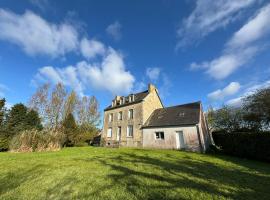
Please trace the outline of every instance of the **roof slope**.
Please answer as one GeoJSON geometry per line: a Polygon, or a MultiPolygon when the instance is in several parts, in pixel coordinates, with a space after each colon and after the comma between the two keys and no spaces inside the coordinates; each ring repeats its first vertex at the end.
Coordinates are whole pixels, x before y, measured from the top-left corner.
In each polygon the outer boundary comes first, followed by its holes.
{"type": "MultiPolygon", "coordinates": [[[[120,105],[117,105],[112,107],[111,105],[104,109],[104,111],[113,109],[126,106],[129,105],[141,102],[149,93],[148,94],[148,90],[138,93],[134,94],[134,101],[125,103],[120,105]]],[[[128,99],[128,95],[127,97],[124,98],[128,99]]]]}
{"type": "Polygon", "coordinates": [[[143,128],[152,127],[172,126],[191,125],[197,124],[199,123],[200,115],[200,102],[193,102],[195,103],[190,103],[171,107],[156,109],[151,115],[145,123],[143,127],[143,128]]]}

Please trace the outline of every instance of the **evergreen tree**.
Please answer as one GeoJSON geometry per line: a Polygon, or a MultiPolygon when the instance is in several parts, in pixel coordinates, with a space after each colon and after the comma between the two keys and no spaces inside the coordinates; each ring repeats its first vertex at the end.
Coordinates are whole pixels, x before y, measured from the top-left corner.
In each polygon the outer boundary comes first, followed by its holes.
{"type": "Polygon", "coordinates": [[[5,101],[7,101],[3,98],[4,99],[0,99],[0,130],[2,128],[4,120],[5,110],[5,101]]]}
{"type": "Polygon", "coordinates": [[[72,113],[69,113],[65,119],[63,123],[64,133],[65,133],[67,138],[66,145],[69,146],[74,146],[75,142],[76,135],[77,131],[77,127],[74,117],[72,113]]]}
{"type": "Polygon", "coordinates": [[[19,104],[15,104],[11,109],[8,115],[7,122],[7,128],[11,133],[12,135],[17,133],[21,131],[26,129],[26,124],[27,108],[24,104],[20,103],[19,104]]]}
{"type": "Polygon", "coordinates": [[[41,130],[43,128],[41,122],[41,120],[37,111],[33,110],[31,110],[26,114],[25,123],[25,128],[28,129],[34,129],[41,130]]]}

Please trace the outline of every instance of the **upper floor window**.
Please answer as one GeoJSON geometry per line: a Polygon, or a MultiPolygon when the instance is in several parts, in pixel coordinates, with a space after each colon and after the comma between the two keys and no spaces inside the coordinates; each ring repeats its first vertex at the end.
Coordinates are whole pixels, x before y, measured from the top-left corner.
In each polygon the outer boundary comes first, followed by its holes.
{"type": "Polygon", "coordinates": [[[128,125],[127,128],[127,137],[133,137],[133,125],[128,125]]]}
{"type": "Polygon", "coordinates": [[[122,116],[123,118],[122,114],[123,115],[121,110],[118,114],[118,120],[122,120],[122,116]]]}
{"type": "Polygon", "coordinates": [[[159,140],[164,140],[164,132],[155,132],[156,139],[159,140]]]}
{"type": "Polygon", "coordinates": [[[130,109],[128,112],[128,117],[129,119],[133,119],[133,109],[130,109]]]}
{"type": "Polygon", "coordinates": [[[113,120],[113,114],[111,114],[113,113],[109,114],[109,122],[112,122],[113,120]]]}
{"type": "Polygon", "coordinates": [[[107,133],[107,137],[112,137],[112,128],[108,128],[107,133]]]}

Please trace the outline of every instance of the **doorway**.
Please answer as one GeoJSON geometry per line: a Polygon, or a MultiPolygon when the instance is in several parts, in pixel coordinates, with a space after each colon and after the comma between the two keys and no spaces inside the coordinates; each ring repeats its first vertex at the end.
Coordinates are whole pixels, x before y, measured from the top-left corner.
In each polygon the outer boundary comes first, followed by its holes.
{"type": "Polygon", "coordinates": [[[179,149],[184,149],[185,148],[185,144],[183,131],[176,131],[176,148],[179,149]]]}
{"type": "Polygon", "coordinates": [[[121,135],[121,127],[118,127],[117,132],[116,140],[119,141],[120,141],[121,135]]]}

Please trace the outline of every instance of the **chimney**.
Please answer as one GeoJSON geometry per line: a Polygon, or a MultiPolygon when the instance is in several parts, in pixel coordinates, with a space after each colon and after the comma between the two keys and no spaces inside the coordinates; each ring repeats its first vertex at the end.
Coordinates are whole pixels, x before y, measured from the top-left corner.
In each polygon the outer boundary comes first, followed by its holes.
{"type": "Polygon", "coordinates": [[[156,89],[156,87],[152,84],[148,84],[148,93],[151,93],[155,91],[156,89]]]}

